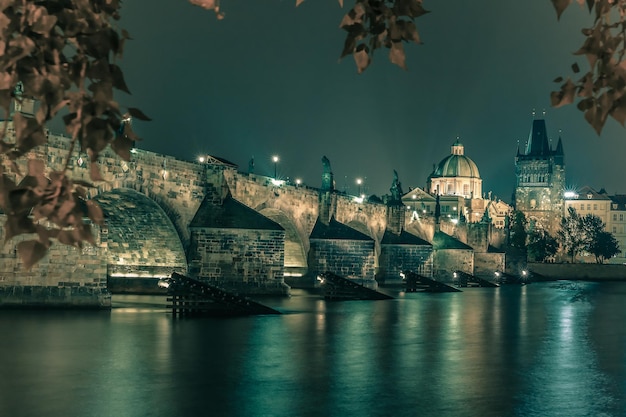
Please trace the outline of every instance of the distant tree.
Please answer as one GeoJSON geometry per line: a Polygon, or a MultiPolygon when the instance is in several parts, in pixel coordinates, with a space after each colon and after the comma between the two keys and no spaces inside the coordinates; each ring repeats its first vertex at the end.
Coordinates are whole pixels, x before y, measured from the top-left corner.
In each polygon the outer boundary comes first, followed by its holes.
{"type": "Polygon", "coordinates": [[[510,231],[510,235],[509,246],[515,249],[521,253],[526,253],[527,234],[526,230],[527,224],[527,220],[523,212],[519,211],[514,211],[511,222],[510,231]]]}
{"type": "Polygon", "coordinates": [[[542,229],[534,229],[529,233],[527,249],[528,256],[532,261],[542,262],[546,260],[546,258],[550,257],[556,254],[558,250],[558,244],[557,239],[542,229]]]}
{"type": "Polygon", "coordinates": [[[589,252],[595,256],[596,262],[602,264],[606,260],[620,253],[619,245],[613,234],[605,231],[599,231],[589,246],[589,252]]]}
{"type": "Polygon", "coordinates": [[[584,246],[583,250],[586,252],[591,253],[591,246],[598,235],[604,231],[605,227],[604,223],[600,217],[596,215],[592,214],[588,214],[580,217],[580,226],[582,231],[584,242],[584,246]]]}
{"type": "Polygon", "coordinates": [[[569,207],[567,215],[562,217],[561,220],[560,228],[557,233],[557,239],[565,253],[571,257],[571,261],[574,262],[576,255],[580,254],[585,248],[585,238],[581,218],[573,207],[569,207]]]}
{"type": "Polygon", "coordinates": [[[611,233],[605,231],[605,224],[598,215],[588,214],[581,218],[581,225],[584,237],[584,250],[589,253],[595,256],[597,263],[602,263],[606,260],[621,252],[618,247],[618,242],[611,233]]]}

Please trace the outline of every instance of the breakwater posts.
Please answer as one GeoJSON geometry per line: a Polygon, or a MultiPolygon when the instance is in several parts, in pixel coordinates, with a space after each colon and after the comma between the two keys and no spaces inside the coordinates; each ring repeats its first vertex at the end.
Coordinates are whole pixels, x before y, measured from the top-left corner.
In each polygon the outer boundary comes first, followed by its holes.
{"type": "Polygon", "coordinates": [[[172,303],[167,305],[174,317],[181,316],[234,316],[251,315],[280,314],[280,312],[250,299],[197,280],[187,277],[174,272],[171,277],[159,281],[158,286],[168,289],[168,296],[167,301],[172,303]]]}
{"type": "Polygon", "coordinates": [[[513,284],[526,284],[530,282],[528,275],[527,273],[522,276],[517,276],[506,273],[507,272],[496,271],[494,275],[495,275],[495,281],[498,285],[513,284]]]}
{"type": "Polygon", "coordinates": [[[458,289],[441,282],[423,276],[411,271],[403,271],[401,274],[405,283],[405,291],[408,292],[462,292],[458,289]]]}
{"type": "Polygon", "coordinates": [[[376,300],[393,299],[393,297],[375,290],[366,287],[352,279],[348,279],[335,274],[331,272],[324,272],[318,276],[318,280],[321,284],[325,300],[376,300]]]}
{"type": "Polygon", "coordinates": [[[459,287],[498,287],[499,285],[493,282],[486,280],[465,272],[457,270],[453,274],[453,284],[459,287]]]}

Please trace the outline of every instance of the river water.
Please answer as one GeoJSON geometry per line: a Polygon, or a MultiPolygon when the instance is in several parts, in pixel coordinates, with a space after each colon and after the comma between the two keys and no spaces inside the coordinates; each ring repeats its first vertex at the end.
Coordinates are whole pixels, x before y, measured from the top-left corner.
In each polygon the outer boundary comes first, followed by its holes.
{"type": "Polygon", "coordinates": [[[293,297],[262,300],[267,304],[282,311],[284,315],[218,319],[206,318],[176,319],[163,311],[164,297],[115,297],[112,311],[0,311],[0,417],[145,416],[273,416],[626,416],[626,283],[591,283],[562,281],[492,289],[474,288],[446,294],[396,293],[395,300],[327,302],[315,294],[295,290],[293,297]]]}

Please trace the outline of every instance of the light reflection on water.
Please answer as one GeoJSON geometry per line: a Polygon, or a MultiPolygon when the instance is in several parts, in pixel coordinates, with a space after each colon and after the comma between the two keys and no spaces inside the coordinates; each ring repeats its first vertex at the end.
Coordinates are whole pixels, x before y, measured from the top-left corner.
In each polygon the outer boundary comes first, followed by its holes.
{"type": "Polygon", "coordinates": [[[324,302],[317,295],[300,292],[288,299],[268,299],[263,302],[286,313],[280,316],[221,319],[173,319],[163,311],[164,299],[119,297],[112,312],[0,311],[0,416],[349,416],[618,416],[626,414],[626,308],[626,283],[578,283],[560,282],[496,288],[472,288],[460,293],[434,294],[401,294],[393,301],[324,302]]]}

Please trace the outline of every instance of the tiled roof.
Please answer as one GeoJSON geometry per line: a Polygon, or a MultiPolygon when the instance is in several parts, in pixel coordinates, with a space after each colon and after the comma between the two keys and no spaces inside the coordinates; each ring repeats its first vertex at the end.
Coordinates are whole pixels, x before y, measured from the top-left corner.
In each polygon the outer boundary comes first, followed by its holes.
{"type": "Polygon", "coordinates": [[[442,232],[435,232],[433,239],[433,245],[434,249],[465,249],[472,250],[472,248],[455,238],[442,232]]]}
{"type": "Polygon", "coordinates": [[[373,240],[371,237],[337,221],[333,217],[327,226],[318,219],[310,235],[310,239],[351,240],[373,240]]]}
{"type": "Polygon", "coordinates": [[[418,237],[403,230],[400,235],[398,235],[389,231],[385,231],[384,235],[381,242],[381,246],[386,244],[391,245],[408,245],[433,246],[428,242],[418,237]]]}
{"type": "Polygon", "coordinates": [[[224,200],[222,205],[215,205],[207,199],[203,201],[190,224],[190,228],[242,229],[255,230],[284,230],[282,226],[236,200],[229,195],[224,200]]]}

